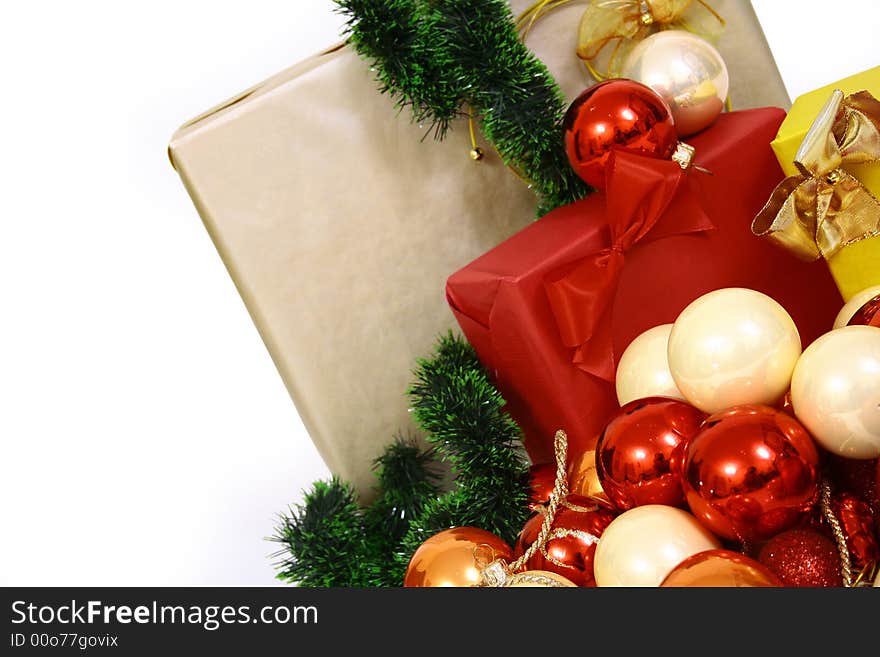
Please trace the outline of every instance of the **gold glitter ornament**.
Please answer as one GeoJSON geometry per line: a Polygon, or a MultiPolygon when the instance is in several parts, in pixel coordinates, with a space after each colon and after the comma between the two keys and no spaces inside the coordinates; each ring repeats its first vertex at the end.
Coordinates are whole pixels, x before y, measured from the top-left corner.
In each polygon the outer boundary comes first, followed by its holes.
{"type": "Polygon", "coordinates": [[[509,576],[503,586],[508,587],[576,587],[576,585],[566,578],[560,575],[548,571],[538,570],[531,570],[509,576]]]}

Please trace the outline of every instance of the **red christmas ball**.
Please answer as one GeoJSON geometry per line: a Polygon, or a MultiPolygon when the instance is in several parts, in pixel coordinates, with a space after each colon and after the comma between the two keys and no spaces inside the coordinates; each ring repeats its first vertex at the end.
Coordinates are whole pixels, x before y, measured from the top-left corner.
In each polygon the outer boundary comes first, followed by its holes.
{"type": "MultiPolygon", "coordinates": [[[[558,510],[551,527],[549,538],[542,549],[536,552],[526,563],[526,569],[549,571],[563,576],[579,586],[595,586],[593,559],[600,536],[615,517],[614,513],[597,505],[585,498],[569,495],[558,510]]],[[[544,513],[537,513],[527,521],[516,542],[514,556],[518,559],[537,539],[544,521],[544,513]]]]}
{"type": "Polygon", "coordinates": [[[757,560],[774,573],[786,586],[801,587],[839,587],[843,585],[838,551],[835,543],[825,536],[809,529],[792,529],[777,535],[762,546],[757,560]]]}
{"type": "Polygon", "coordinates": [[[599,437],[596,449],[597,469],[602,488],[618,508],[625,510],[648,504],[660,504],[679,507],[685,503],[681,482],[681,468],[685,442],[699,430],[705,414],[685,402],[672,398],[653,397],[633,401],[626,404],[612,417],[599,437]]]}
{"type": "Polygon", "coordinates": [[[880,550],[875,534],[874,516],[869,505],[851,493],[843,492],[832,495],[831,507],[840,524],[848,548],[853,562],[858,568],[863,568],[868,564],[880,558],[880,550]]]}
{"type": "Polygon", "coordinates": [[[688,443],[684,460],[683,483],[687,503],[697,519],[718,536],[731,540],[754,541],[768,538],[793,527],[805,518],[818,499],[819,457],[817,447],[805,429],[796,419],[777,409],[758,405],[746,405],[732,408],[709,417],[701,429],[688,443]]]}
{"type": "Polygon", "coordinates": [[[880,294],[869,300],[857,310],[847,324],[848,326],[857,325],[866,325],[880,327],[880,298],[880,294]]]}
{"type": "Polygon", "coordinates": [[[616,150],[663,159],[671,157],[677,145],[677,137],[671,112],[663,99],[649,87],[631,80],[613,79],[598,83],[580,94],[570,106],[564,119],[564,137],[568,159],[578,176],[597,189],[604,189],[606,166],[611,152],[616,150]]]}
{"type": "Polygon", "coordinates": [[[555,463],[532,464],[529,471],[530,495],[529,508],[536,512],[541,507],[549,502],[550,497],[554,489],[557,468],[555,463]]]}
{"type": "Polygon", "coordinates": [[[833,490],[852,493],[871,506],[875,513],[880,513],[880,491],[878,485],[880,481],[880,459],[848,459],[828,452],[823,454],[823,461],[827,464],[829,476],[831,480],[833,490]]]}

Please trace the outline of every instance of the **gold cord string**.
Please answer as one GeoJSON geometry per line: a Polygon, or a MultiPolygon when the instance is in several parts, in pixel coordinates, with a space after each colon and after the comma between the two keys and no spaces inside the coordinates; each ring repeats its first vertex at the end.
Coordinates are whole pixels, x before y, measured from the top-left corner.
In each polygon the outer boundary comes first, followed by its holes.
{"type": "Polygon", "coordinates": [[[507,567],[512,572],[522,569],[528,560],[544,547],[551,534],[551,527],[559,507],[563,504],[568,493],[568,487],[566,475],[567,461],[567,434],[562,430],[558,430],[554,439],[554,449],[557,467],[556,477],[553,490],[550,496],[541,529],[536,539],[520,557],[507,567]]]}
{"type": "Polygon", "coordinates": [[[846,543],[846,539],[838,518],[834,514],[831,504],[831,498],[832,490],[829,481],[826,479],[822,481],[821,488],[820,506],[823,516],[831,527],[838,549],[841,565],[841,571],[844,587],[853,587],[853,582],[850,554],[846,543]]]}
{"type": "MultiPolygon", "coordinates": [[[[574,0],[539,0],[524,11],[516,18],[515,23],[516,28],[521,34],[521,41],[524,43],[535,23],[551,11],[571,3],[574,0]]],[[[602,75],[598,73],[589,61],[582,60],[585,67],[597,82],[605,79],[602,75]]],[[[615,53],[619,44],[615,48],[615,53]]]]}
{"type": "Polygon", "coordinates": [[[479,161],[483,159],[484,153],[482,149],[478,145],[476,140],[475,127],[472,113],[468,112],[468,124],[471,147],[470,156],[472,160],[479,161]]]}
{"type": "MultiPolygon", "coordinates": [[[[566,499],[561,502],[561,506],[566,508],[580,513],[588,513],[597,511],[599,508],[598,504],[587,506],[576,504],[567,499],[566,499]]],[[[584,498],[587,499],[595,499],[593,498],[584,498]]]]}
{"type": "Polygon", "coordinates": [[[726,26],[726,21],[709,3],[704,0],[697,0],[699,4],[712,14],[718,21],[722,27],[726,26]]]}
{"type": "Polygon", "coordinates": [[[568,436],[560,428],[553,440],[553,450],[556,456],[556,480],[553,484],[553,490],[550,494],[550,501],[547,505],[547,510],[544,515],[544,521],[541,525],[541,530],[535,540],[521,556],[509,566],[510,570],[515,571],[520,570],[546,543],[550,536],[551,526],[556,518],[556,513],[568,494],[568,485],[565,472],[567,466],[568,450],[568,436]]]}
{"type": "MultiPolygon", "coordinates": [[[[513,574],[523,569],[528,560],[539,551],[543,551],[548,540],[553,537],[551,526],[560,506],[565,506],[568,493],[568,487],[566,474],[567,462],[567,434],[562,430],[558,430],[554,439],[554,448],[557,468],[555,482],[546,509],[543,523],[536,539],[518,559],[508,565],[503,559],[495,559],[493,550],[488,546],[481,545],[474,547],[474,561],[481,574],[482,586],[504,586],[513,579],[521,576],[513,574]]],[[[559,586],[559,582],[545,581],[544,585],[559,586]]]]}
{"type": "Polygon", "coordinates": [[[572,2],[574,0],[539,0],[522,12],[516,19],[515,23],[517,30],[522,32],[522,40],[524,41],[536,21],[551,11],[572,2]]]}
{"type": "Polygon", "coordinates": [[[873,583],[880,573],[880,562],[876,561],[871,561],[859,573],[851,585],[854,587],[872,587],[873,583]]]}
{"type": "MultiPolygon", "coordinates": [[[[596,536],[585,531],[572,529],[556,528],[549,533],[540,549],[541,554],[548,562],[552,563],[557,567],[575,570],[575,567],[571,564],[564,563],[552,555],[547,549],[548,542],[555,539],[569,538],[573,538],[581,542],[586,545],[596,544],[599,540],[596,536]]],[[[599,507],[593,507],[593,511],[599,507]]]]}

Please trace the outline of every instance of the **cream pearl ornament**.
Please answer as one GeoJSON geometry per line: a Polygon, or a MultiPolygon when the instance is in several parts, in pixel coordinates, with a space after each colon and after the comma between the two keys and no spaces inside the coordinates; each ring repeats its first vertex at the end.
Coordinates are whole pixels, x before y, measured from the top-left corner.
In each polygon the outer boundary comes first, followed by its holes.
{"type": "Polygon", "coordinates": [[[628,510],[613,520],[604,531],[597,546],[594,558],[594,575],[598,587],[622,586],[629,587],[657,587],[674,568],[685,559],[700,552],[721,547],[719,540],[700,524],[694,516],[680,509],[663,505],[644,505],[628,510]]]}
{"type": "Polygon", "coordinates": [[[671,109],[676,131],[679,137],[685,137],[696,133],[711,125],[722,111],[727,97],[729,85],[729,74],[725,63],[719,52],[703,38],[683,30],[664,30],[647,37],[633,48],[625,60],[622,69],[622,77],[633,79],[654,89],[664,100],[671,109]]]}
{"type": "Polygon", "coordinates": [[[869,459],[880,457],[880,328],[868,326],[847,326],[823,335],[807,348],[797,364],[792,381],[791,397],[794,413],[819,444],[834,454],[851,459],[869,459]]]}
{"type": "Polygon", "coordinates": [[[861,291],[855,295],[846,303],[837,316],[834,323],[833,328],[838,329],[847,325],[855,313],[864,306],[867,302],[880,295],[880,286],[873,286],[861,291]]]}
{"type": "Polygon", "coordinates": [[[616,373],[616,391],[619,403],[622,406],[634,400],[657,396],[669,397],[684,400],[684,397],[676,385],[669,369],[667,353],[668,341],[673,324],[665,324],[647,330],[632,341],[621,356],[616,373]]]}
{"type": "Polygon", "coordinates": [[[688,402],[707,413],[712,414],[734,406],[746,404],[774,404],[787,392],[795,365],[802,351],[800,337],[795,323],[783,307],[767,295],[747,288],[723,288],[702,296],[685,308],[676,320],[669,338],[668,353],[670,371],[677,386],[688,402]]]}

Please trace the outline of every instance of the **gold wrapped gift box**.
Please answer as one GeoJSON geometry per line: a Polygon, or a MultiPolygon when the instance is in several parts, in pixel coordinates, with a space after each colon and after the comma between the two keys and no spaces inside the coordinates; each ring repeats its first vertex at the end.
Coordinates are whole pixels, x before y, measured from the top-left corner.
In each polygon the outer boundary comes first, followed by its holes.
{"type": "Polygon", "coordinates": [[[471,161],[467,125],[458,125],[441,145],[423,137],[426,130],[397,113],[390,98],[378,94],[372,74],[352,49],[345,47],[324,53],[283,72],[235,99],[183,126],[172,138],[170,155],[275,362],[314,443],[331,471],[353,483],[368,500],[373,480],[370,464],[397,432],[412,432],[406,394],[417,358],[429,354],[437,336],[455,325],[443,295],[447,276],[534,219],[536,197],[489,152],[479,164],[471,161]]]}
{"type": "MultiPolygon", "coordinates": [[[[375,77],[349,46],[339,46],[292,67],[184,125],[171,139],[169,154],[277,366],[316,447],[332,472],[352,482],[366,500],[374,484],[371,463],[398,431],[412,430],[406,394],[416,359],[429,353],[437,336],[455,325],[444,296],[445,278],[535,219],[536,198],[488,147],[483,161],[471,161],[467,123],[457,123],[445,143],[435,143],[385,96],[378,93],[375,77]]],[[[714,3],[727,20],[728,30],[719,46],[731,67],[733,106],[739,108],[789,102],[749,1],[725,0],[714,3]]],[[[580,9],[576,1],[536,24],[526,42],[544,60],[570,99],[589,84],[584,68],[574,55],[580,9]]],[[[532,0],[514,0],[513,11],[522,12],[532,0]]]]}
{"type": "MultiPolygon", "coordinates": [[[[835,89],[839,89],[846,96],[863,90],[880,99],[880,66],[868,70],[799,96],[794,102],[775,139],[771,145],[782,168],[786,175],[794,176],[800,173],[795,163],[796,155],[809,129],[835,89]]],[[[849,299],[863,289],[880,284],[880,235],[855,242],[844,247],[828,259],[828,265],[845,300],[849,299]]],[[[880,163],[863,163],[859,164],[844,164],[843,168],[852,175],[875,197],[880,198],[880,163]]]]}

